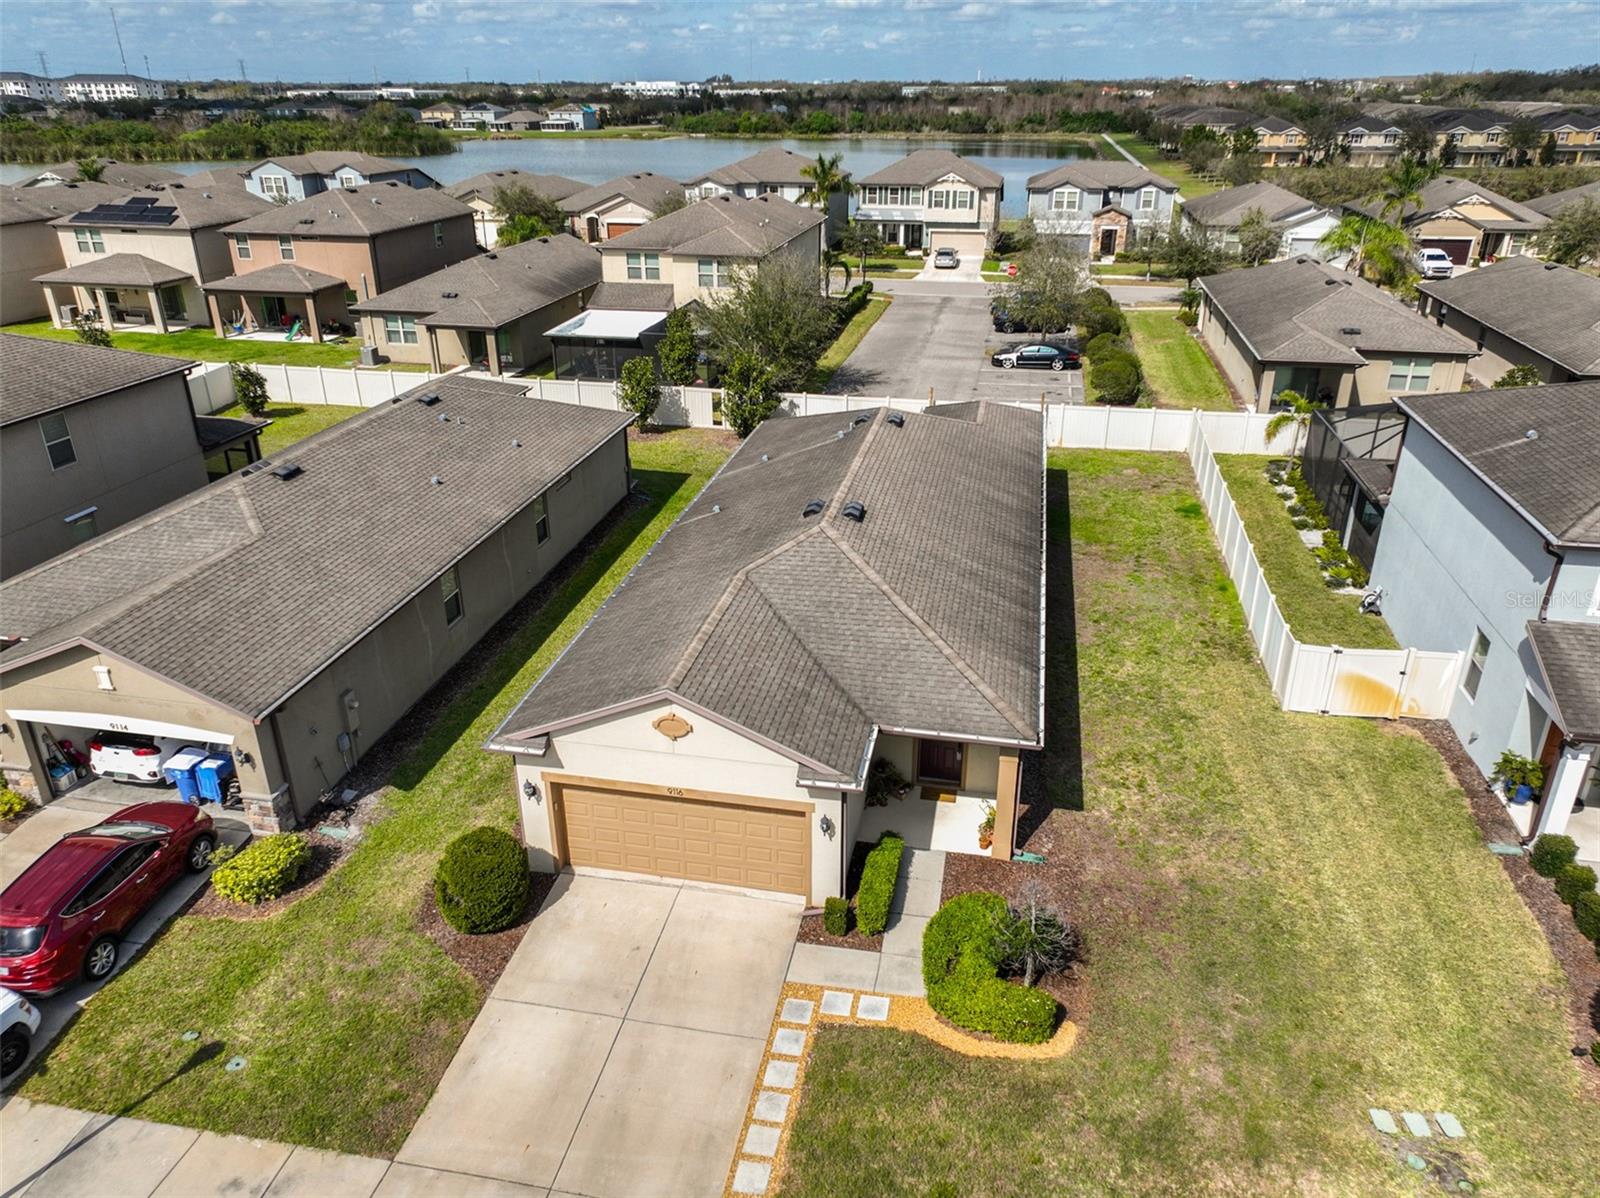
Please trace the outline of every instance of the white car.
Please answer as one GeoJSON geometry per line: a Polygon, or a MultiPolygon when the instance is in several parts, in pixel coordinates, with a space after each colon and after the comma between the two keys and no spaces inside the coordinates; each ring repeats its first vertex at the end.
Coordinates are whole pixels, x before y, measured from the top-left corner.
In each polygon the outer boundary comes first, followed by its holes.
{"type": "Polygon", "coordinates": [[[31,1047],[32,1037],[38,1032],[41,1017],[39,1010],[19,994],[8,989],[0,988],[0,1077],[9,1077],[25,1063],[31,1047]]]}
{"type": "Polygon", "coordinates": [[[936,249],[933,264],[936,269],[955,269],[959,267],[960,261],[957,251],[953,248],[946,247],[936,249]]]}
{"type": "Polygon", "coordinates": [[[1417,253],[1415,261],[1420,274],[1426,279],[1447,279],[1453,276],[1454,264],[1446,252],[1437,248],[1424,248],[1417,253]]]}
{"type": "Polygon", "coordinates": [[[97,777],[142,784],[165,784],[163,768],[169,758],[183,746],[183,742],[174,739],[98,730],[88,741],[91,772],[97,777]]]}

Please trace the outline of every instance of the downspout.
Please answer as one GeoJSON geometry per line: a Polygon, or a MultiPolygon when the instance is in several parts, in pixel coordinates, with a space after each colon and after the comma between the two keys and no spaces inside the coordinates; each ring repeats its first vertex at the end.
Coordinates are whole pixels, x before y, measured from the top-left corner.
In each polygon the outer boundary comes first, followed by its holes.
{"type": "Polygon", "coordinates": [[[1561,569],[1564,564],[1564,554],[1556,550],[1549,541],[1545,541],[1542,547],[1545,552],[1554,559],[1555,564],[1542,596],[1538,614],[1538,620],[1541,624],[1547,621],[1547,612],[1561,569]]]}

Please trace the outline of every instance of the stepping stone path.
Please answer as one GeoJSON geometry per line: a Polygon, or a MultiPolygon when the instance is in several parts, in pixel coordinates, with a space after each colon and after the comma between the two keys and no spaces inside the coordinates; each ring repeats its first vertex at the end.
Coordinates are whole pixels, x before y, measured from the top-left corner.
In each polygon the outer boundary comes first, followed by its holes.
{"type": "Polygon", "coordinates": [[[1432,1137],[1432,1131],[1426,1119],[1422,1114],[1414,1112],[1402,1112],[1401,1118],[1410,1134],[1418,1138],[1432,1137]]]}
{"type": "Polygon", "coordinates": [[[1441,1132],[1447,1137],[1453,1139],[1463,1138],[1466,1134],[1463,1127],[1453,1114],[1442,1112],[1436,1112],[1434,1118],[1441,1132]]]}
{"type": "Polygon", "coordinates": [[[1369,1108],[1369,1116],[1376,1129],[1381,1133],[1388,1135],[1398,1135],[1398,1127],[1392,1115],[1387,1110],[1375,1108],[1369,1108]]]}

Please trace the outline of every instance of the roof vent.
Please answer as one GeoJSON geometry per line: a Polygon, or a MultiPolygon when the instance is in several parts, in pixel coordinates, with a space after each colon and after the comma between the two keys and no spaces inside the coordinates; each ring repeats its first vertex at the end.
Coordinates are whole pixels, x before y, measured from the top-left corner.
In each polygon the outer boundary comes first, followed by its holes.
{"type": "Polygon", "coordinates": [[[872,416],[863,414],[852,419],[850,427],[854,428],[869,422],[872,416]]]}
{"type": "Polygon", "coordinates": [[[1524,435],[1526,441],[1536,441],[1539,437],[1539,432],[1535,429],[1528,429],[1524,435]]]}
{"type": "Polygon", "coordinates": [[[418,397],[417,402],[425,406],[432,406],[438,403],[441,397],[437,392],[429,392],[418,397]]]}
{"type": "Polygon", "coordinates": [[[450,422],[450,415],[446,412],[442,412],[438,414],[437,419],[440,422],[450,422]]]}
{"type": "Polygon", "coordinates": [[[1323,285],[1332,286],[1338,285],[1339,280],[1332,278],[1326,278],[1323,285]]]}
{"type": "Polygon", "coordinates": [[[1357,336],[1361,334],[1361,328],[1357,326],[1345,326],[1340,329],[1341,335],[1348,336],[1357,336]]]}
{"type": "Polygon", "coordinates": [[[459,297],[459,293],[454,291],[446,291],[441,293],[441,298],[448,299],[454,299],[459,297]]]}
{"type": "Polygon", "coordinates": [[[431,483],[436,486],[443,485],[443,480],[441,476],[437,475],[433,475],[431,478],[431,483]]]}
{"type": "Polygon", "coordinates": [[[272,461],[268,458],[263,458],[245,467],[238,472],[241,477],[253,474],[272,467],[272,461]]]}
{"type": "Polygon", "coordinates": [[[842,513],[845,517],[859,523],[863,522],[865,517],[865,506],[860,500],[851,500],[843,506],[842,513]]]}
{"type": "Polygon", "coordinates": [[[889,424],[896,427],[903,427],[905,423],[905,413],[898,411],[891,411],[886,418],[889,424]]]}
{"type": "Polygon", "coordinates": [[[720,514],[721,509],[720,504],[714,503],[711,507],[711,514],[720,514]]]}
{"type": "Polygon", "coordinates": [[[522,448],[522,442],[518,439],[514,438],[511,443],[512,448],[522,448]]]}
{"type": "Polygon", "coordinates": [[[1547,271],[1553,271],[1558,269],[1559,264],[1551,262],[1553,263],[1545,263],[1543,269],[1547,271]]]}
{"type": "Polygon", "coordinates": [[[285,463],[272,469],[271,473],[280,480],[286,481],[298,476],[303,473],[303,467],[296,463],[285,463]]]}
{"type": "Polygon", "coordinates": [[[825,501],[818,499],[807,503],[803,509],[802,516],[806,518],[822,513],[826,507],[825,501]]]}
{"type": "Polygon", "coordinates": [[[762,453],[759,460],[763,463],[770,462],[770,455],[766,453],[762,453]]]}

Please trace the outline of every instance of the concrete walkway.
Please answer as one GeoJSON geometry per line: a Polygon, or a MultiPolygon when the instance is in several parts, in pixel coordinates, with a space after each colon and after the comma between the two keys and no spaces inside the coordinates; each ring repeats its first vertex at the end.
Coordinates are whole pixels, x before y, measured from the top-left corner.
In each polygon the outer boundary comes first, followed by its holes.
{"type": "Polygon", "coordinates": [[[925,991],[921,966],[922,937],[930,918],[940,906],[945,854],[939,851],[907,849],[903,856],[880,953],[829,945],[796,943],[786,981],[885,994],[924,997],[925,991]]]}

